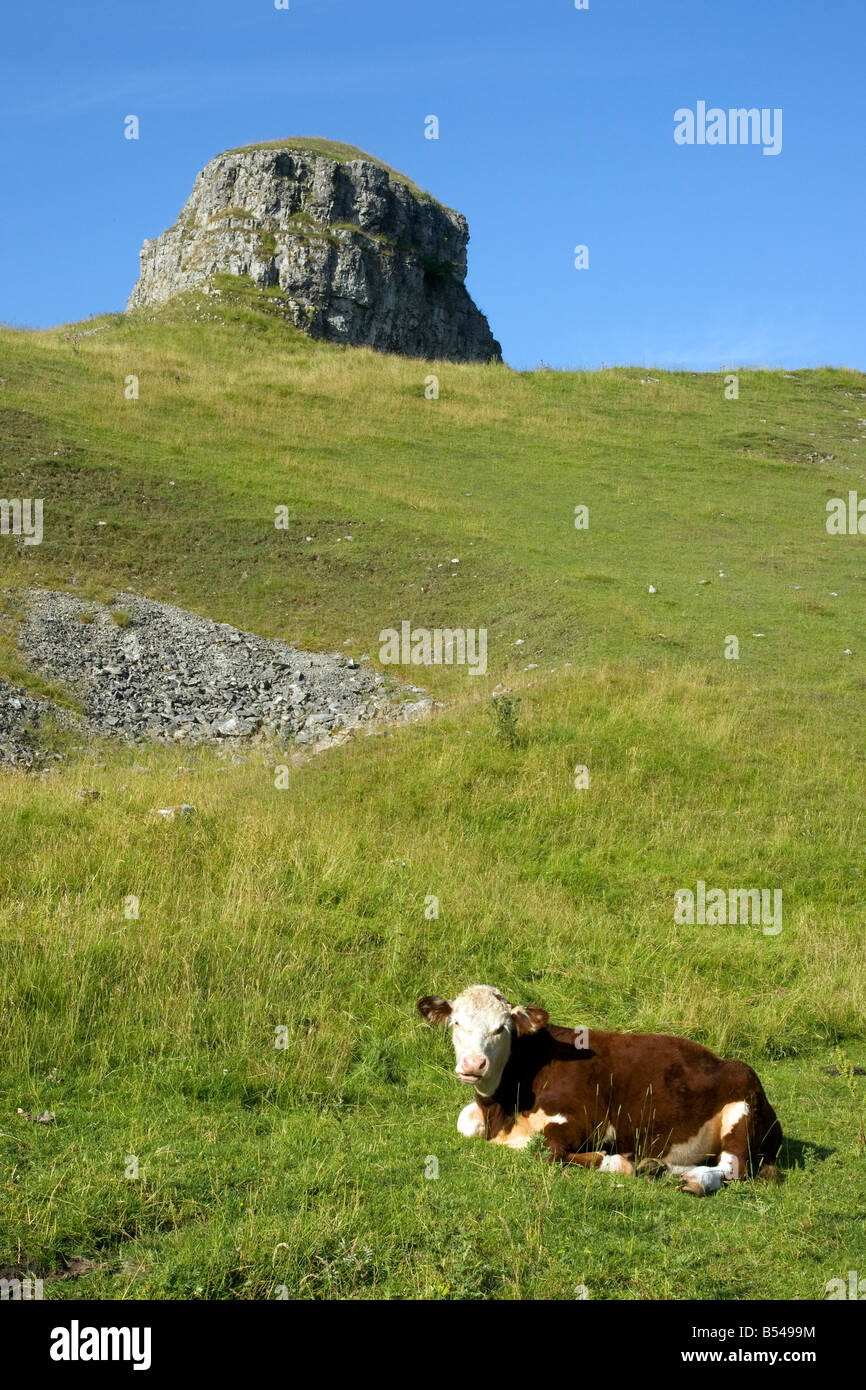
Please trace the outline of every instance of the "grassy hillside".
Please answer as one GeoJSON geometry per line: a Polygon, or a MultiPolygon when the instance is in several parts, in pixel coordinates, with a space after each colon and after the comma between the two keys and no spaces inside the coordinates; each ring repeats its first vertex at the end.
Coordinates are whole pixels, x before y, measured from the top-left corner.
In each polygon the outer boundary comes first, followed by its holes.
{"type": "MultiPolygon", "coordinates": [[[[0,1261],[45,1273],[48,1297],[279,1297],[571,1298],[582,1284],[593,1298],[822,1298],[825,1283],[866,1262],[861,1079],[827,1075],[824,1067],[866,1060],[863,898],[864,538],[827,536],[825,501],[866,485],[866,377],[851,371],[739,374],[739,400],[725,400],[723,378],[632,369],[576,374],[412,362],[314,343],[285,326],[272,302],[225,280],[219,297],[194,294],[169,306],[46,333],[0,333],[2,495],[45,498],[45,542],[29,549],[0,538],[0,588],[48,585],[100,597],[125,587],[267,635],[376,658],[383,627],[486,627],[489,672],[413,667],[404,672],[445,705],[430,723],[356,741],[294,769],[287,791],[274,787],[279,752],[86,748],[41,782],[15,773],[0,778],[0,959],[3,973],[0,1261]],[[788,1135],[782,1186],[744,1183],[699,1203],[660,1183],[560,1170],[456,1135],[461,1104],[448,1040],[417,1023],[416,997],[486,981],[566,1023],[685,1033],[757,1067],[788,1135]],[[673,892],[696,884],[783,889],[783,931],[675,925],[673,892]],[[487,709],[498,681],[521,696],[515,746],[498,736],[487,709]],[[165,824],[148,811],[184,800],[197,815],[165,824]],[[56,1277],[72,1255],[96,1266],[76,1282],[56,1277]],[[52,1124],[29,1123],[16,1109],[56,1114],[52,1124]],[[274,507],[289,507],[289,531],[274,529],[274,507]],[[574,529],[577,505],[589,506],[589,530],[574,529]],[[589,789],[574,788],[575,766],[589,767],[589,789]],[[428,375],[439,376],[440,399],[424,399],[428,375]],[[728,636],[739,636],[740,660],[724,659],[728,636]],[[128,376],[139,378],[139,400],[123,398],[128,376]]],[[[0,673],[22,680],[21,661],[7,635],[0,673]]]]}

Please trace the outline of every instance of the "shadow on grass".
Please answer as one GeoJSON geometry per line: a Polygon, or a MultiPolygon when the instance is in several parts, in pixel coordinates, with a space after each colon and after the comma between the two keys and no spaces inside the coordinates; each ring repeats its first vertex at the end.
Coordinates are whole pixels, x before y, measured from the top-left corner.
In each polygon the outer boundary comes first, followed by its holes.
{"type": "Polygon", "coordinates": [[[790,1137],[784,1137],[779,1163],[782,1170],[793,1169],[803,1169],[816,1163],[824,1161],[836,1152],[835,1149],[790,1137]]]}

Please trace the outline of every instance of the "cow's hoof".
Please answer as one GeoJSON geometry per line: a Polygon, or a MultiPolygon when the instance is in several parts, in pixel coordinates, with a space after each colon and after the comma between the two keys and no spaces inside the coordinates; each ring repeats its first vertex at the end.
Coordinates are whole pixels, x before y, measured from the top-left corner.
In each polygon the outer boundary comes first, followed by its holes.
{"type": "Polygon", "coordinates": [[[699,1179],[696,1178],[683,1176],[680,1180],[678,1187],[679,1191],[687,1192],[699,1197],[706,1195],[699,1179]]]}
{"type": "Polygon", "coordinates": [[[684,1174],[680,1181],[679,1190],[688,1192],[697,1196],[704,1196],[718,1191],[723,1181],[723,1175],[720,1169],[716,1167],[698,1167],[684,1174]]]}
{"type": "Polygon", "coordinates": [[[657,1158],[649,1157],[641,1160],[637,1167],[637,1173],[641,1176],[656,1178],[662,1176],[667,1170],[667,1165],[661,1160],[657,1158]]]}

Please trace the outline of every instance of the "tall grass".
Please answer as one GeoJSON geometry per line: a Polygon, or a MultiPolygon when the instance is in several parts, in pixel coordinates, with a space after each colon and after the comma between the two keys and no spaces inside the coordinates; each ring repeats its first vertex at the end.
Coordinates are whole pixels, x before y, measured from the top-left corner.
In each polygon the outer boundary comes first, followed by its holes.
{"type": "MultiPolygon", "coordinates": [[[[379,629],[399,623],[489,628],[490,671],[411,669],[444,703],[427,723],[363,738],[294,767],[287,791],[274,786],[283,748],[229,752],[88,746],[42,780],[11,773],[0,780],[0,966],[2,981],[0,1261],[44,1273],[49,1296],[571,1298],[585,1284],[592,1298],[812,1298],[864,1258],[861,1130],[846,1078],[821,1068],[864,1055],[862,562],[858,538],[827,538],[823,503],[860,479],[861,378],[856,373],[742,374],[740,402],[725,402],[720,378],[538,373],[406,362],[309,344],[242,291],[228,304],[203,300],[110,321],[72,350],[62,332],[1,335],[7,495],[45,496],[45,544],[28,550],[0,544],[3,585],[57,584],[102,597],[128,587],[267,633],[377,656],[379,629]],[[457,1136],[458,1093],[445,1040],[417,1023],[415,998],[485,981],[565,1023],[684,1033],[757,1066],[788,1135],[782,1188],[741,1184],[702,1204],[666,1185],[565,1171],[457,1136]],[[676,925],[673,894],[696,884],[783,889],[783,931],[676,925]],[[497,681],[521,702],[515,738],[499,738],[486,709],[497,681]],[[73,1253],[95,1262],[78,1282],[52,1278],[73,1253]],[[197,811],[167,824],[150,810],[183,800],[197,811]],[[424,400],[423,377],[438,369],[442,398],[424,400]],[[274,505],[290,506],[290,533],[273,528],[274,505]],[[740,661],[724,660],[725,635],[740,634],[740,661]],[[122,399],[127,374],[140,376],[140,401],[122,399]],[[574,531],[576,504],[590,505],[590,530],[574,531]]],[[[10,609],[0,656],[5,673],[25,680],[10,609]]]]}

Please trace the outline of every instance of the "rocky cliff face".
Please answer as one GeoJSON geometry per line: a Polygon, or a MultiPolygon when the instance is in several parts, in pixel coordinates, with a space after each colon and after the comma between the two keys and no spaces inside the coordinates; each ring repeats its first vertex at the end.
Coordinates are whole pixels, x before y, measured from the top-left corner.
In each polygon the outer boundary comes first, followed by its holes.
{"type": "Polygon", "coordinates": [[[290,320],[313,337],[412,356],[463,361],[501,360],[501,348],[464,286],[468,229],[465,217],[443,206],[368,156],[348,159],[323,153],[324,141],[295,149],[290,141],[283,147],[254,147],[216,157],[199,174],[176,224],[154,240],[144,240],[140,276],[127,307],[159,303],[220,273],[250,276],[259,287],[280,287],[290,320]]]}

